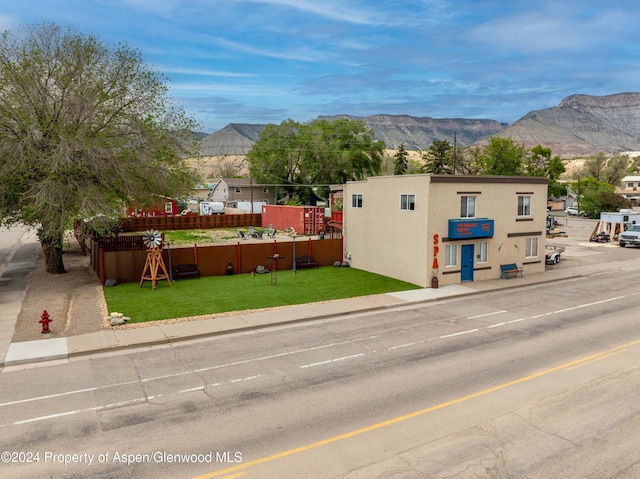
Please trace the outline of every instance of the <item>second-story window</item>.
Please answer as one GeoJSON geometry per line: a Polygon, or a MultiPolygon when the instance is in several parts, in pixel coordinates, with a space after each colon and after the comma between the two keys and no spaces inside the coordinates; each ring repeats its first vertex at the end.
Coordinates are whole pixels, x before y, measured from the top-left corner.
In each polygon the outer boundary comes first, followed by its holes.
{"type": "Polygon", "coordinates": [[[415,210],[415,195],[413,194],[401,194],[400,197],[400,209],[403,210],[415,210]]]}
{"type": "Polygon", "coordinates": [[[363,195],[361,194],[352,194],[352,208],[362,208],[363,206],[363,195]]]}
{"type": "Polygon", "coordinates": [[[475,204],[476,197],[474,196],[461,196],[461,212],[460,216],[464,218],[469,217],[476,217],[475,204]]]}
{"type": "Polygon", "coordinates": [[[518,216],[530,216],[531,214],[530,200],[530,196],[518,196],[518,216]]]}

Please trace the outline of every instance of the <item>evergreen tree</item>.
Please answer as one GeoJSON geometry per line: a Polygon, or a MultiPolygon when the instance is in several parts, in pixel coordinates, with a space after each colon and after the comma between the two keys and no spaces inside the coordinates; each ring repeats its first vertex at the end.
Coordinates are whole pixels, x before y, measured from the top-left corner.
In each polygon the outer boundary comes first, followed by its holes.
{"type": "Polygon", "coordinates": [[[405,148],[402,142],[398,149],[398,150],[394,156],[394,175],[401,175],[405,174],[408,168],[408,153],[405,148]]]}
{"type": "Polygon", "coordinates": [[[434,140],[424,155],[424,170],[426,173],[439,174],[452,174],[453,170],[452,165],[452,160],[453,146],[446,140],[434,140]]]}

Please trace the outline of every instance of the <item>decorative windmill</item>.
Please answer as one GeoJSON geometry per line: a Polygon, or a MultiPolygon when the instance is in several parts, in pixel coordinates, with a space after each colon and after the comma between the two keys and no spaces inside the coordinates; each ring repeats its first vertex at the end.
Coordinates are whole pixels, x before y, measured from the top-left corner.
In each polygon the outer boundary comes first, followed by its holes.
{"type": "Polygon", "coordinates": [[[145,280],[152,281],[152,289],[155,290],[158,280],[166,279],[169,286],[171,286],[169,275],[164,264],[162,256],[162,236],[157,230],[148,230],[143,233],[143,241],[147,249],[147,256],[140,282],[140,288],[145,280]],[[161,273],[159,275],[159,269],[161,269],[161,273]]]}

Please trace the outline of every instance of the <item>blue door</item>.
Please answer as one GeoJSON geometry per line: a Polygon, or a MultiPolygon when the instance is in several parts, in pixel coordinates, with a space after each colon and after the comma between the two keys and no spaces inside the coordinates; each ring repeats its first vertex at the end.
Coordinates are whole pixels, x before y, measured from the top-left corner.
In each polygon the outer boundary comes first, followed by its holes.
{"type": "Polygon", "coordinates": [[[464,282],[469,281],[473,281],[474,261],[474,244],[468,245],[462,245],[461,250],[461,281],[464,282]]]}

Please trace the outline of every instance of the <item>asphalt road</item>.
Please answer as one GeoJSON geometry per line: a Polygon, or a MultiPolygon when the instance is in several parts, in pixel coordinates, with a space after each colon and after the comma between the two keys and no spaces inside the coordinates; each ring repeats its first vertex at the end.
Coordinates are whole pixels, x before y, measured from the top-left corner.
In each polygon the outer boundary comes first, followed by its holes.
{"type": "Polygon", "coordinates": [[[549,477],[577,478],[640,477],[637,453],[640,448],[640,417],[637,402],[640,386],[640,335],[637,312],[640,306],[638,262],[632,261],[617,270],[564,282],[507,291],[265,331],[88,358],[4,372],[0,376],[0,476],[4,478],[39,477],[74,478],[156,478],[226,477],[284,478],[549,477]]]}

